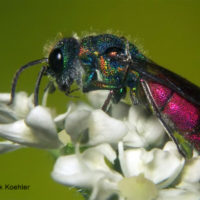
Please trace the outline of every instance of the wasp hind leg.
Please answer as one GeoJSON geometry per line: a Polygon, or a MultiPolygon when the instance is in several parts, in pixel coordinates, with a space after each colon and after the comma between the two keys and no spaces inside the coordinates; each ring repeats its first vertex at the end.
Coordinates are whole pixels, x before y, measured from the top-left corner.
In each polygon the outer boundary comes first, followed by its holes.
{"type": "Polygon", "coordinates": [[[133,105],[138,105],[139,103],[138,99],[136,95],[136,88],[130,88],[130,98],[133,105]]]}
{"type": "Polygon", "coordinates": [[[167,133],[172,140],[176,145],[179,152],[182,156],[188,159],[190,159],[192,156],[193,152],[193,148],[192,146],[178,131],[174,130],[170,127],[169,126],[163,118],[159,111],[155,111],[156,115],[164,127],[167,133]]]}

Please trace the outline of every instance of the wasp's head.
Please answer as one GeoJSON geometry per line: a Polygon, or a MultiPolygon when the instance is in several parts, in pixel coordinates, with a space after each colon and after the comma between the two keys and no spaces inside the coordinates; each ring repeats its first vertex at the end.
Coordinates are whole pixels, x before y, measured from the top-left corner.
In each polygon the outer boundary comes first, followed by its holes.
{"type": "Polygon", "coordinates": [[[65,38],[59,41],[54,47],[51,51],[48,58],[43,58],[38,60],[32,61],[21,67],[16,73],[13,79],[11,91],[11,99],[9,103],[10,104],[12,104],[15,96],[15,92],[18,79],[21,73],[26,69],[32,66],[35,66],[39,64],[44,63],[45,65],[41,70],[38,76],[38,78],[36,84],[34,95],[34,102],[36,106],[38,103],[38,96],[40,83],[42,76],[46,74],[53,78],[53,79],[57,84],[60,90],[64,92],[68,95],[69,94],[71,90],[70,89],[73,82],[77,82],[79,85],[81,81],[81,73],[82,71],[79,62],[78,58],[79,48],[79,41],[72,37],[70,38],[65,38]]]}
{"type": "Polygon", "coordinates": [[[70,87],[73,83],[75,80],[78,84],[81,80],[81,71],[79,62],[78,58],[79,48],[79,44],[78,40],[72,37],[70,38],[65,38],[59,41],[52,50],[49,55],[48,61],[47,74],[54,78],[59,88],[60,89],[68,94],[70,91],[70,87]]]}

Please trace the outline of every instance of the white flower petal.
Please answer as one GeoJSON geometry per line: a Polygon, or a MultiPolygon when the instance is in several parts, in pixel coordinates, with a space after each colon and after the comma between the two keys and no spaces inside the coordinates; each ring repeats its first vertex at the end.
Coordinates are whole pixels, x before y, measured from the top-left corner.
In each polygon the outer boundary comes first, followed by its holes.
{"type": "Polygon", "coordinates": [[[164,189],[159,192],[159,197],[155,200],[199,200],[200,198],[199,199],[200,195],[200,192],[195,192],[186,190],[171,188],[173,189],[164,189]]]}
{"type": "Polygon", "coordinates": [[[192,158],[191,160],[187,162],[182,173],[181,180],[180,178],[180,182],[177,186],[178,188],[185,189],[196,192],[196,191],[200,191],[200,175],[199,171],[200,167],[200,157],[195,157],[197,158],[192,158]]]}
{"type": "Polygon", "coordinates": [[[94,174],[88,170],[83,167],[85,166],[82,166],[79,160],[76,155],[70,155],[68,156],[62,156],[58,158],[54,166],[54,168],[52,174],[53,179],[58,182],[65,185],[68,185],[80,187],[92,187],[92,186],[97,180],[103,176],[103,174],[94,174]]]}
{"type": "Polygon", "coordinates": [[[35,137],[32,133],[30,128],[29,127],[25,125],[24,120],[20,120],[10,124],[6,124],[0,125],[0,137],[4,138],[11,141],[21,144],[28,145],[32,145],[36,143],[37,143],[37,139],[35,137]]]}
{"type": "Polygon", "coordinates": [[[18,92],[20,93],[17,93],[13,102],[11,105],[7,105],[7,104],[10,100],[10,94],[0,94],[0,123],[10,123],[19,119],[23,119],[33,107],[33,98],[31,97],[27,97],[27,94],[23,92],[18,92]]]}
{"type": "Polygon", "coordinates": [[[68,112],[61,114],[57,116],[54,120],[55,123],[58,128],[63,129],[64,129],[65,121],[68,114],[68,112]]]}
{"type": "Polygon", "coordinates": [[[124,137],[123,138],[124,145],[128,147],[145,147],[146,145],[146,143],[143,137],[141,137],[136,128],[137,127],[132,127],[130,128],[129,124],[126,124],[129,130],[126,136],[124,137]]]}
{"type": "Polygon", "coordinates": [[[199,174],[200,166],[200,157],[196,157],[198,158],[194,158],[189,161],[191,162],[186,163],[183,173],[182,177],[182,181],[187,182],[196,183],[200,183],[200,172],[199,174]]]}
{"type": "Polygon", "coordinates": [[[112,117],[118,119],[123,120],[127,118],[128,118],[129,110],[130,110],[130,106],[122,102],[117,103],[119,104],[114,104],[112,105],[111,114],[112,117]]]}
{"type": "Polygon", "coordinates": [[[10,99],[10,93],[0,93],[0,103],[6,104],[9,103],[10,99]]]}
{"type": "Polygon", "coordinates": [[[1,141],[0,144],[0,154],[6,153],[12,151],[14,151],[20,148],[23,148],[23,146],[19,144],[14,143],[9,141],[1,141]]]}
{"type": "Polygon", "coordinates": [[[128,119],[126,123],[126,126],[127,124],[129,130],[127,135],[123,138],[123,141],[125,146],[136,147],[144,147],[145,145],[145,141],[143,137],[141,137],[141,133],[142,135],[144,131],[143,127],[139,128],[138,123],[141,119],[143,122],[145,118],[146,120],[146,116],[144,110],[139,106],[132,106],[129,111],[128,119]],[[141,129],[142,128],[142,131],[141,129]]]}
{"type": "Polygon", "coordinates": [[[117,157],[116,153],[113,149],[109,144],[101,144],[95,147],[95,149],[101,153],[103,155],[112,163],[114,163],[114,162],[117,157]]]}
{"type": "Polygon", "coordinates": [[[26,119],[26,124],[33,130],[34,134],[34,135],[38,140],[41,143],[43,143],[42,147],[43,146],[47,148],[59,148],[57,147],[61,146],[61,142],[59,141],[55,125],[51,115],[48,110],[41,106],[38,106],[33,109],[30,112],[26,119]]]}
{"type": "Polygon", "coordinates": [[[108,90],[94,90],[96,91],[92,91],[87,94],[88,99],[94,108],[99,109],[102,107],[106,99],[107,98],[110,91],[108,90]]]}
{"type": "Polygon", "coordinates": [[[10,123],[15,121],[18,120],[18,117],[17,117],[15,112],[6,105],[2,104],[0,104],[0,123],[10,123]]]}
{"type": "Polygon", "coordinates": [[[54,120],[54,123],[55,121],[57,127],[61,129],[64,129],[65,127],[65,122],[66,118],[71,112],[75,111],[77,107],[74,103],[70,103],[68,107],[67,112],[64,113],[57,116],[54,120]]]}
{"type": "Polygon", "coordinates": [[[89,123],[89,144],[92,145],[103,143],[112,143],[112,144],[116,143],[124,137],[127,133],[127,128],[124,123],[119,120],[113,118],[109,116],[104,112],[101,110],[96,110],[91,113],[89,123]]]}
{"type": "Polygon", "coordinates": [[[149,200],[156,199],[157,195],[158,195],[158,191],[155,184],[151,181],[145,178],[144,175],[140,174],[142,175],[126,178],[122,179],[118,184],[119,189],[122,196],[126,197],[127,200],[149,200]]]}
{"type": "Polygon", "coordinates": [[[14,110],[17,116],[17,117],[21,119],[26,117],[26,116],[29,112],[34,106],[33,101],[33,95],[29,97],[28,98],[27,93],[24,92],[20,92],[15,94],[17,95],[15,96],[13,104],[10,105],[10,108],[14,110]]]}
{"type": "Polygon", "coordinates": [[[146,122],[144,122],[144,126],[145,132],[144,130],[143,136],[145,140],[146,144],[145,146],[151,146],[153,145],[155,147],[160,146],[163,142],[165,138],[166,134],[164,129],[160,122],[158,120],[155,116],[150,116],[146,122]]]}
{"type": "Polygon", "coordinates": [[[137,127],[137,125],[138,121],[144,118],[146,118],[146,114],[144,110],[141,106],[132,106],[129,111],[128,118],[129,123],[133,126],[136,127],[137,127]]]}
{"type": "Polygon", "coordinates": [[[71,143],[71,141],[70,136],[65,132],[67,131],[63,130],[59,132],[58,135],[59,140],[65,145],[69,144],[67,143],[71,143]]]}
{"type": "Polygon", "coordinates": [[[116,181],[121,179],[121,177],[118,173],[114,172],[112,172],[106,164],[104,159],[104,155],[100,153],[98,148],[91,148],[87,150],[82,154],[78,155],[76,155],[62,156],[58,158],[54,167],[54,169],[52,173],[52,176],[56,181],[61,183],[65,185],[70,185],[80,187],[86,187],[93,188],[93,186],[97,184],[100,180],[109,179],[115,183],[116,181]]]}
{"type": "Polygon", "coordinates": [[[13,123],[7,124],[1,124],[0,127],[0,136],[6,139],[20,144],[42,148],[58,148],[61,144],[61,143],[58,138],[54,123],[50,115],[47,111],[47,110],[39,106],[31,110],[31,111],[27,117],[26,122],[25,124],[24,120],[20,120],[13,123]]]}
{"type": "Polygon", "coordinates": [[[122,161],[125,166],[126,166],[124,174],[129,177],[132,176],[136,176],[142,173],[144,174],[146,178],[152,180],[155,184],[159,184],[159,187],[165,187],[171,184],[177,177],[182,169],[184,165],[184,160],[180,155],[176,154],[172,151],[172,152],[164,149],[162,150],[158,149],[154,149],[148,152],[141,148],[139,149],[134,149],[128,150],[124,152],[124,157],[122,161]]]}
{"type": "Polygon", "coordinates": [[[10,124],[6,124],[0,125],[0,137],[1,137],[14,142],[17,143],[28,146],[31,146],[41,148],[56,148],[60,146],[62,144],[56,138],[55,141],[54,141],[52,137],[48,138],[49,132],[45,132],[45,130],[44,129],[41,133],[41,130],[35,130],[35,131],[27,126],[24,122],[24,120],[20,120],[10,124]],[[45,134],[47,138],[48,139],[40,137],[44,135],[45,134]]]}
{"type": "Polygon", "coordinates": [[[163,142],[166,136],[165,132],[162,126],[158,120],[155,116],[150,116],[149,118],[147,114],[140,106],[135,106],[130,108],[128,120],[126,123],[129,129],[129,131],[127,135],[123,138],[124,144],[126,146],[133,147],[137,147],[160,146],[163,142]]]}
{"type": "Polygon", "coordinates": [[[66,118],[65,124],[65,128],[66,132],[70,135],[73,142],[76,142],[88,127],[88,119],[91,112],[87,110],[78,110],[69,114],[66,118]]]}
{"type": "Polygon", "coordinates": [[[89,168],[93,169],[93,168],[97,169],[110,170],[106,163],[105,162],[104,157],[106,157],[110,162],[114,163],[114,161],[116,158],[116,154],[114,150],[113,150],[109,144],[102,144],[88,149],[83,152],[82,157],[84,161],[87,161],[87,166],[91,166],[89,168]]]}

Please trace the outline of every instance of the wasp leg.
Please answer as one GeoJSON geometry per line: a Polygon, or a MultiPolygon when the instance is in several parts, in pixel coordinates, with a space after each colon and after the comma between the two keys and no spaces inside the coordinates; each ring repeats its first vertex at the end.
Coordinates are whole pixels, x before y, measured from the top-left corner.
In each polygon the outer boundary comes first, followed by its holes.
{"type": "Polygon", "coordinates": [[[189,142],[187,142],[184,138],[178,131],[174,131],[167,123],[162,115],[160,110],[158,109],[156,105],[149,89],[148,84],[146,81],[142,80],[141,83],[142,86],[150,104],[151,105],[154,112],[164,127],[169,136],[174,142],[176,145],[178,150],[183,157],[188,158],[188,159],[192,157],[193,148],[192,147],[189,142]]]}
{"type": "Polygon", "coordinates": [[[110,85],[100,81],[93,81],[87,84],[83,85],[83,91],[84,93],[87,92],[95,90],[110,90],[123,88],[121,86],[117,87],[115,86],[117,85],[110,85]]]}
{"type": "Polygon", "coordinates": [[[42,99],[42,103],[40,103],[44,106],[46,106],[47,102],[48,95],[54,93],[56,89],[56,88],[53,81],[52,81],[48,82],[48,83],[45,88],[44,91],[42,99]]]}
{"type": "Polygon", "coordinates": [[[53,81],[50,81],[46,86],[44,90],[44,93],[47,92],[51,94],[55,92],[56,88],[53,81]]]}
{"type": "Polygon", "coordinates": [[[83,86],[83,92],[87,92],[95,90],[110,90],[110,91],[102,107],[102,109],[104,112],[108,112],[110,106],[109,106],[111,101],[113,98],[114,94],[114,90],[116,89],[120,89],[121,88],[116,88],[116,86],[114,85],[112,86],[100,81],[99,81],[94,80],[84,85],[83,86]]]}
{"type": "Polygon", "coordinates": [[[102,110],[106,112],[108,112],[110,106],[110,102],[117,103],[123,98],[126,96],[126,88],[120,86],[120,85],[116,87],[115,85],[110,85],[100,81],[93,81],[89,83],[91,84],[87,84],[83,85],[83,92],[88,92],[94,90],[110,90],[110,91],[102,107],[102,110]]]}
{"type": "Polygon", "coordinates": [[[34,94],[34,105],[37,106],[38,104],[39,89],[41,82],[43,76],[44,76],[47,69],[47,67],[45,66],[43,66],[38,75],[38,76],[35,87],[34,94]]]}
{"type": "Polygon", "coordinates": [[[113,96],[113,92],[114,94],[113,90],[111,90],[108,95],[105,101],[104,102],[104,103],[101,109],[105,112],[107,113],[109,109],[111,100],[113,96]]]}
{"type": "Polygon", "coordinates": [[[69,89],[65,91],[65,95],[72,98],[81,98],[78,96],[70,95],[70,94],[79,90],[81,88],[75,88],[71,90],[70,87],[69,89]]]}
{"type": "Polygon", "coordinates": [[[132,90],[130,87],[130,98],[133,105],[138,105],[139,103],[138,99],[135,92],[134,87],[132,90]]]}

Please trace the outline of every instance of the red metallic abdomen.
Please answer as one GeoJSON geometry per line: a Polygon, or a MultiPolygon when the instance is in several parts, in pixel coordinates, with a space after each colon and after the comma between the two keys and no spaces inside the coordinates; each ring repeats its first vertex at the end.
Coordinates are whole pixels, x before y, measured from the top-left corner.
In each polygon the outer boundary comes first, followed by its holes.
{"type": "Polygon", "coordinates": [[[189,133],[195,130],[199,124],[200,114],[200,109],[170,89],[165,86],[162,85],[154,82],[149,82],[148,84],[153,98],[155,103],[157,107],[160,111],[163,114],[172,121],[177,129],[182,132],[186,132],[189,133]]]}

